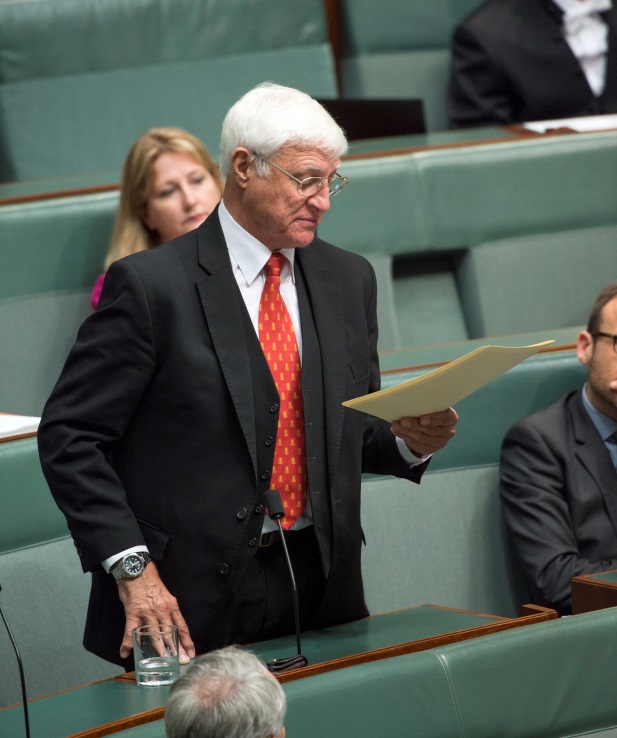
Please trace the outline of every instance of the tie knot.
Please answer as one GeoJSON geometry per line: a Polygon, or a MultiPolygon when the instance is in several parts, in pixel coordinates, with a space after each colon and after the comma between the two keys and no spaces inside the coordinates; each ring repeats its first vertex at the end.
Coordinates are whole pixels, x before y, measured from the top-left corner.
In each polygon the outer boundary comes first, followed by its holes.
{"type": "Polygon", "coordinates": [[[267,277],[272,276],[279,277],[283,266],[285,261],[285,256],[282,254],[277,252],[272,254],[268,260],[265,266],[265,270],[267,277]]]}

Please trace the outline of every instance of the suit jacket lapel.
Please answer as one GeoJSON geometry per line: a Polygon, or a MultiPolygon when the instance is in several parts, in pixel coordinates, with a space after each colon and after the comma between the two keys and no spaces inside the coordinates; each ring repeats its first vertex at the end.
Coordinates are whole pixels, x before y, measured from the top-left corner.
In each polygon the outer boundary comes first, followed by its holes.
{"type": "Polygon", "coordinates": [[[321,350],[324,393],[326,436],[328,455],[329,479],[333,478],[337,462],[342,436],[344,413],[342,403],[345,399],[346,348],[342,285],[340,275],[323,267],[314,248],[318,242],[305,249],[299,249],[296,253],[296,263],[302,270],[313,313],[315,327],[321,350]]]}
{"type": "Polygon", "coordinates": [[[205,317],[215,350],[241,426],[247,443],[255,472],[257,468],[255,426],[255,409],[250,359],[247,343],[243,338],[244,330],[243,312],[245,308],[234,277],[227,248],[217,214],[208,218],[198,231],[199,264],[207,274],[196,283],[201,300],[205,317]]]}
{"type": "Polygon", "coordinates": [[[611,11],[604,14],[604,18],[607,22],[608,26],[608,49],[606,69],[606,84],[605,89],[602,95],[602,99],[606,102],[606,109],[610,111],[617,101],[617,8],[611,11]]]}
{"type": "Polygon", "coordinates": [[[598,487],[614,529],[617,535],[617,482],[615,469],[604,444],[583,405],[580,390],[569,405],[576,444],[576,455],[598,487]]]}

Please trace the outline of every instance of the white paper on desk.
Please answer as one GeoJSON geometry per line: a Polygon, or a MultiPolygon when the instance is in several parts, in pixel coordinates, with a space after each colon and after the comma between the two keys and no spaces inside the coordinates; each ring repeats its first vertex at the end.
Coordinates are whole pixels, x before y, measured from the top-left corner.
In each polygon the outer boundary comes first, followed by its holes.
{"type": "Polygon", "coordinates": [[[15,415],[13,414],[5,414],[0,412],[0,438],[7,438],[35,432],[38,428],[40,421],[39,417],[15,415]]]}
{"type": "Polygon", "coordinates": [[[483,346],[441,367],[403,383],[368,395],[343,402],[344,406],[370,414],[391,422],[402,417],[415,417],[444,410],[460,401],[538,351],[554,342],[553,339],[539,343],[520,347],[483,346]]]}
{"type": "Polygon", "coordinates": [[[523,124],[523,128],[539,133],[545,133],[550,130],[563,128],[567,128],[577,132],[588,132],[617,129],[617,115],[613,114],[586,116],[571,118],[527,122],[523,124]]]}

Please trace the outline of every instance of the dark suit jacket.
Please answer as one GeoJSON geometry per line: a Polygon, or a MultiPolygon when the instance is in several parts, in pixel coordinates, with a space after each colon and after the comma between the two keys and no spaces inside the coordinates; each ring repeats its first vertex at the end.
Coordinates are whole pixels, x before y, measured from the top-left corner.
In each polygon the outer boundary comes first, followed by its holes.
{"type": "Polygon", "coordinates": [[[617,474],[604,444],[583,405],[580,390],[566,395],[553,405],[518,422],[508,431],[501,449],[500,490],[505,520],[516,554],[529,578],[535,603],[556,608],[561,614],[571,611],[571,576],[617,569],[617,474]]]}
{"type": "MultiPolygon", "coordinates": [[[[276,434],[277,393],[235,280],[217,212],[198,229],[170,243],[116,262],[109,270],[98,311],[84,322],[61,376],[45,408],[38,436],[42,466],[54,497],[67,518],[84,570],[94,572],[85,638],[86,648],[116,663],[125,618],[114,581],[99,565],[104,559],[135,544],[146,543],[168,588],[178,599],[199,653],[225,644],[226,608],[255,551],[264,518],[262,495],[268,489],[273,447],[266,439],[276,434]]],[[[365,616],[361,576],[360,473],[390,473],[419,481],[424,466],[411,471],[399,454],[388,424],[341,407],[343,401],[379,388],[375,276],[366,259],[317,240],[296,254],[296,270],[303,335],[303,381],[309,485],[315,525],[327,587],[317,623],[324,625],[365,616]]]]}
{"type": "Polygon", "coordinates": [[[487,0],[455,28],[452,41],[451,75],[448,92],[448,113],[452,125],[456,127],[499,124],[617,112],[617,6],[603,15],[609,25],[609,46],[605,91],[599,99],[595,97],[577,60],[562,34],[562,11],[550,0],[487,0]]]}

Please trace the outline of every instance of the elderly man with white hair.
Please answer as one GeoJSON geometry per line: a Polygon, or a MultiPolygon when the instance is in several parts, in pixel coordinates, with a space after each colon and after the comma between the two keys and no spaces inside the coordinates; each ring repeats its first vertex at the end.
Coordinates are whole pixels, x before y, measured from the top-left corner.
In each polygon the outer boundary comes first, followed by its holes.
{"type": "Polygon", "coordinates": [[[92,573],[92,588],[84,641],[86,649],[131,669],[131,630],[141,624],[170,623],[179,627],[182,660],[233,643],[249,643],[295,632],[294,608],[281,534],[266,514],[264,494],[275,487],[282,495],[286,544],[295,569],[302,629],[328,626],[366,616],[360,561],[363,538],[360,517],[361,473],[383,473],[419,482],[431,454],[444,447],[453,435],[458,415],[450,408],[419,418],[402,418],[391,424],[343,407],[342,402],[379,389],[375,275],[367,259],[322,241],[315,234],[321,219],[348,181],[339,168],[348,143],[343,132],[321,105],[301,91],[266,82],[250,91],[231,107],[222,125],[220,165],[225,181],[223,202],[198,228],[154,249],[117,260],[108,271],[97,312],[86,320],[44,411],[38,435],[42,465],[51,490],[66,517],[84,570],[92,573]]]}
{"type": "Polygon", "coordinates": [[[282,687],[260,659],[250,651],[234,646],[229,646],[206,654],[196,659],[182,676],[172,685],[165,712],[166,738],[285,738],[284,720],[286,711],[286,698],[282,687]]]}

